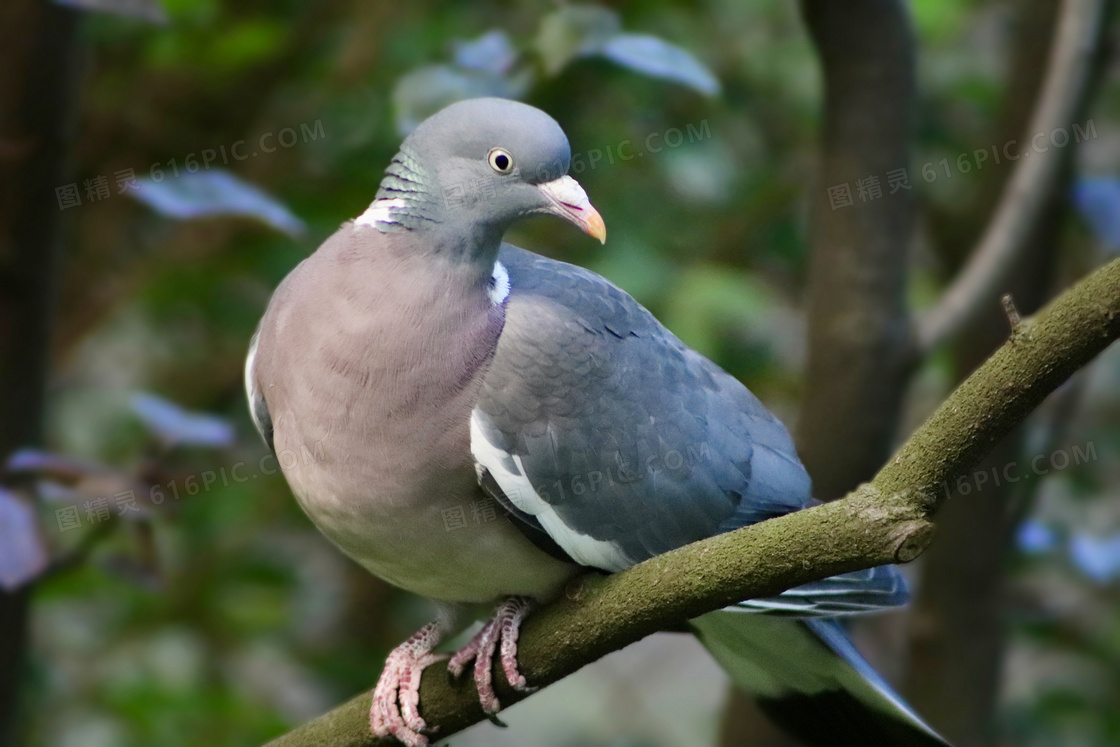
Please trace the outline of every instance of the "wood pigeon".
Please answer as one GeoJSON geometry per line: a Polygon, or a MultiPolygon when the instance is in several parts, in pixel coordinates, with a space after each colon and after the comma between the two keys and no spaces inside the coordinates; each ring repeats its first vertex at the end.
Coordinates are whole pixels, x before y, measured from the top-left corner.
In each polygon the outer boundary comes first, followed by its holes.
{"type": "MultiPolygon", "coordinates": [[[[501,243],[504,232],[517,221],[537,213],[559,216],[604,242],[605,224],[568,170],[571,155],[566,135],[550,116],[526,104],[486,97],[452,104],[422,123],[402,142],[368,210],[341,228],[279,284],[250,347],[245,374],[251,414],[304,512],[331,541],[370,572],[404,589],[439,602],[440,615],[391,652],[374,693],[370,729],[410,745],[428,744],[418,707],[420,672],[439,658],[434,647],[496,604],[488,623],[447,664],[455,676],[471,665],[484,710],[500,709],[490,678],[495,653],[512,687],[529,689],[515,659],[518,628],[531,606],[554,599],[572,577],[591,568],[612,573],[687,543],[810,506],[810,482],[786,429],[741,383],[685,345],[624,291],[592,272],[501,243]]],[[[740,686],[752,693],[775,719],[812,744],[911,745],[945,745],[860,657],[833,617],[897,606],[908,597],[903,577],[891,566],[826,579],[696,619],[692,629],[740,686]]]]}

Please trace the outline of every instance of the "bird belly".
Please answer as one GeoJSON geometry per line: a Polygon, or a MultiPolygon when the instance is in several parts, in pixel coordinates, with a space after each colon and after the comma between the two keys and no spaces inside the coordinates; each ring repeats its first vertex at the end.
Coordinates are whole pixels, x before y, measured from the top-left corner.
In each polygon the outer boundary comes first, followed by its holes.
{"type": "Polygon", "coordinates": [[[358,484],[341,484],[334,471],[318,469],[312,464],[284,471],[300,505],[319,530],[339,548],[368,571],[394,585],[419,595],[447,602],[472,603],[488,602],[511,595],[527,595],[544,601],[557,595],[565,582],[581,568],[555,559],[532,544],[511,524],[500,507],[477,487],[471,466],[454,476],[441,475],[441,488],[417,494],[374,495],[375,486],[363,480],[358,484]]]}

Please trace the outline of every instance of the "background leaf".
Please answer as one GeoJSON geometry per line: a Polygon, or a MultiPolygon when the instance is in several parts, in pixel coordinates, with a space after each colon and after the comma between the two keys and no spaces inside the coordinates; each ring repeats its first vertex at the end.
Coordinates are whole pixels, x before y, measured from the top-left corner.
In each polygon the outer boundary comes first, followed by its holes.
{"type": "Polygon", "coordinates": [[[143,393],[134,396],[131,401],[132,409],[150,430],[168,445],[213,447],[217,448],[230,446],[234,441],[234,431],[232,425],[222,418],[211,414],[190,412],[167,400],[151,394],[143,393]]]}
{"type": "Polygon", "coordinates": [[[1072,198],[1075,206],[1083,217],[1096,237],[1106,246],[1115,252],[1120,250],[1120,179],[1113,177],[1080,178],[1074,186],[1072,198]]]}
{"type": "Polygon", "coordinates": [[[1040,555],[1048,553],[1057,547],[1058,537],[1054,530],[1043,522],[1033,519],[1028,519],[1021,523],[1017,530],[1016,543],[1021,552],[1027,555],[1040,555]]]}
{"type": "Polygon", "coordinates": [[[177,177],[166,175],[158,182],[148,177],[139,177],[140,188],[127,192],[134,198],[147,205],[163,216],[181,220],[219,216],[240,216],[253,218],[292,236],[302,235],[306,229],[305,224],[290,211],[283,203],[228,171],[217,167],[195,173],[182,173],[177,177]]]}
{"type": "Polygon", "coordinates": [[[48,555],[32,506],[11,491],[0,486],[0,589],[11,592],[32,580],[44,571],[48,563],[48,555]]]}
{"type": "Polygon", "coordinates": [[[599,53],[618,64],[648,76],[677,82],[690,87],[706,95],[717,95],[720,91],[720,84],[714,75],[689,52],[658,37],[644,34],[620,33],[608,39],[599,53]]]}
{"type": "Polygon", "coordinates": [[[91,11],[105,12],[127,17],[138,18],[159,25],[165,25],[168,21],[168,17],[158,0],[54,0],[55,4],[91,11]]]}
{"type": "Polygon", "coordinates": [[[1108,583],[1120,579],[1120,534],[1102,537],[1083,532],[1079,532],[1072,537],[1069,549],[1071,559],[1077,568],[1090,578],[1099,583],[1108,583]]]}
{"type": "Polygon", "coordinates": [[[392,96],[396,121],[397,132],[402,136],[408,134],[423,120],[451,103],[470,98],[489,96],[504,98],[518,98],[527,90],[531,78],[526,74],[509,77],[491,72],[462,68],[455,65],[432,65],[416,69],[400,78],[394,87],[392,96]]]}
{"type": "Polygon", "coordinates": [[[517,59],[517,54],[507,34],[500,30],[492,30],[473,40],[461,40],[454,43],[454,61],[459,67],[490,73],[496,75],[504,75],[510,71],[517,59]]]}
{"type": "Polygon", "coordinates": [[[566,5],[542,19],[535,43],[536,49],[541,58],[545,70],[548,75],[555,75],[577,57],[590,55],[600,51],[607,42],[621,27],[621,21],[617,13],[603,6],[579,5],[566,5]]]}

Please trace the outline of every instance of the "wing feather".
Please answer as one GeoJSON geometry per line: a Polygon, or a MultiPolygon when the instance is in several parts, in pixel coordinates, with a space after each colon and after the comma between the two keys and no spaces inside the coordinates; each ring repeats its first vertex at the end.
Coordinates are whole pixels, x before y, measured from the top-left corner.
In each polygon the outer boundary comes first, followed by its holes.
{"type": "MultiPolygon", "coordinates": [[[[509,274],[506,322],[472,419],[472,451],[481,473],[527,535],[539,543],[547,535],[550,547],[581,564],[613,572],[687,543],[813,505],[810,482],[786,428],[741,383],[686,346],[631,297],[593,272],[504,245],[498,259],[509,274]]],[[[860,613],[905,603],[906,583],[896,568],[886,566],[805,584],[775,597],[745,601],[732,610],[801,617],[824,617],[860,613]]]]}

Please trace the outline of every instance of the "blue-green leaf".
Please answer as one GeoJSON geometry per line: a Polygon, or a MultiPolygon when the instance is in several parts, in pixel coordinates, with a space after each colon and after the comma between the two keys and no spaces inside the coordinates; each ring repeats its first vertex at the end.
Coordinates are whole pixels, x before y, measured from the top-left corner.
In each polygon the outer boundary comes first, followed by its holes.
{"type": "Polygon", "coordinates": [[[136,18],[158,25],[166,25],[168,21],[168,16],[158,0],[53,0],[56,4],[80,9],[86,11],[103,12],[127,17],[136,18]]]}
{"type": "Polygon", "coordinates": [[[454,61],[459,67],[503,76],[510,71],[517,59],[517,53],[507,35],[502,30],[492,30],[475,39],[471,40],[459,40],[454,43],[454,61]]]}
{"type": "Polygon", "coordinates": [[[301,235],[305,230],[304,223],[283,204],[257,187],[246,182],[230,172],[216,167],[194,173],[181,173],[176,177],[166,173],[158,183],[147,177],[138,178],[140,189],[129,190],[128,194],[164,216],[181,220],[227,215],[255,218],[289,235],[301,235]]]}
{"type": "Polygon", "coordinates": [[[1055,530],[1043,522],[1033,519],[1028,519],[1021,524],[1016,533],[1016,542],[1021,552],[1026,555],[1036,556],[1048,553],[1057,547],[1059,539],[1055,530]]]}
{"type": "Polygon", "coordinates": [[[1102,584],[1113,582],[1120,579],[1120,534],[1103,537],[1079,532],[1072,537],[1069,548],[1070,557],[1076,567],[1092,580],[1102,584]]]}
{"type": "Polygon", "coordinates": [[[1114,253],[1120,251],[1120,179],[1113,177],[1094,177],[1077,179],[1072,191],[1073,204],[1082,215],[1097,238],[1114,253]]]}
{"type": "Polygon", "coordinates": [[[134,396],[131,401],[132,410],[144,423],[151,432],[169,445],[196,446],[220,448],[230,446],[234,441],[234,429],[225,419],[206,413],[191,412],[170,401],[151,394],[142,393],[134,396]]]}
{"type": "Polygon", "coordinates": [[[34,509],[24,499],[0,486],[0,590],[11,592],[39,576],[47,567],[48,557],[34,509]]]}
{"type": "Polygon", "coordinates": [[[707,95],[714,95],[720,92],[720,84],[713,74],[689,52],[658,37],[643,34],[619,33],[608,39],[599,53],[616,63],[649,76],[681,83],[707,95]]]}
{"type": "Polygon", "coordinates": [[[530,81],[527,73],[520,76],[508,76],[467,69],[452,65],[434,65],[419,68],[408,73],[398,80],[392,95],[397,128],[401,135],[409,134],[423,120],[451,103],[465,99],[486,96],[506,98],[519,98],[528,88],[530,81]]]}
{"type": "Polygon", "coordinates": [[[610,38],[616,34],[622,26],[617,13],[601,6],[585,5],[566,5],[542,19],[535,44],[547,74],[555,75],[577,57],[592,55],[600,51],[610,38]]]}

